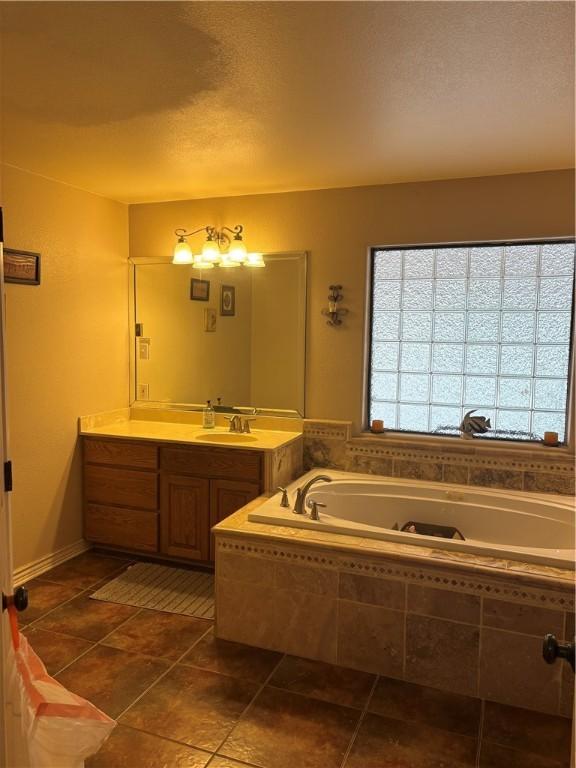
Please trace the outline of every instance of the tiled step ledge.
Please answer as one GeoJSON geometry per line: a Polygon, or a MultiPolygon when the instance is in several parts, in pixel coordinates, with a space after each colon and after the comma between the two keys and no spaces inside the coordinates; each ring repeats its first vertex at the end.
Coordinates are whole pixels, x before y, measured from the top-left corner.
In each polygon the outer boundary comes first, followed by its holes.
{"type": "Polygon", "coordinates": [[[389,476],[535,492],[575,495],[574,456],[565,448],[548,448],[541,445],[520,446],[503,442],[495,444],[477,440],[464,440],[430,436],[400,436],[396,433],[386,433],[378,436],[366,434],[358,437],[352,437],[351,421],[304,420],[305,464],[307,468],[322,467],[389,476]]]}
{"type": "Polygon", "coordinates": [[[572,712],[573,674],[569,668],[545,665],[541,658],[543,634],[551,631],[564,641],[574,636],[574,594],[569,584],[527,585],[525,574],[480,573],[477,566],[452,568],[447,562],[414,563],[403,554],[397,558],[323,546],[317,541],[273,537],[226,533],[217,536],[216,565],[216,637],[406,680],[442,690],[570,717],[572,712]]]}
{"type": "MultiPolygon", "coordinates": [[[[574,592],[575,574],[573,570],[464,552],[458,552],[374,539],[248,521],[248,513],[257,508],[269,498],[270,493],[254,500],[218,524],[214,529],[217,547],[221,544],[228,550],[236,540],[245,540],[241,545],[244,552],[261,556],[280,557],[288,562],[294,557],[294,561],[308,562],[316,565],[345,562],[356,572],[370,571],[388,567],[433,570],[436,579],[438,569],[442,569],[442,579],[464,578],[480,580],[477,584],[487,584],[491,588],[509,584],[515,599],[545,606],[551,589],[555,607],[574,611],[574,592]]],[[[473,581],[472,592],[483,590],[473,581]]],[[[417,575],[417,581],[423,580],[417,575]]]]}

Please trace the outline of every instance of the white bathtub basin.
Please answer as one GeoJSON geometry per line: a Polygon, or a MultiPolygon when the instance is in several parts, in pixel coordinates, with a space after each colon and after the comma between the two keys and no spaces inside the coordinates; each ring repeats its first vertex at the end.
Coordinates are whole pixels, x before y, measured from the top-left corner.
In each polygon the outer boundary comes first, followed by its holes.
{"type": "Polygon", "coordinates": [[[472,552],[502,558],[542,563],[565,568],[574,568],[574,500],[568,497],[433,483],[322,470],[313,470],[288,487],[292,507],[296,488],[316,475],[325,474],[333,478],[331,483],[320,482],[312,487],[307,498],[327,505],[320,510],[320,521],[314,521],[280,506],[280,493],[247,516],[253,521],[386,540],[429,547],[472,552]],[[466,537],[464,541],[396,530],[409,521],[457,528],[466,537]]]}

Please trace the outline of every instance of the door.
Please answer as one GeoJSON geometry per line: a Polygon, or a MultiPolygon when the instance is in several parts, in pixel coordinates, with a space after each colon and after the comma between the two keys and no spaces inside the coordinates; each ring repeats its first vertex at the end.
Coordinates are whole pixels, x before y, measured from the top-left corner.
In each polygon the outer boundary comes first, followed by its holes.
{"type": "MultiPolygon", "coordinates": [[[[8,715],[7,660],[11,647],[8,613],[2,610],[0,622],[0,762],[0,768],[5,768],[13,764],[10,737],[12,732],[8,715]]],[[[4,484],[0,478],[0,588],[3,594],[10,595],[13,590],[12,577],[13,569],[9,495],[4,484]]],[[[2,242],[2,211],[0,207],[0,468],[4,467],[7,460],[8,443],[7,436],[5,380],[4,329],[5,315],[3,261],[2,242]]]]}
{"type": "Polygon", "coordinates": [[[161,552],[167,555],[194,560],[208,561],[209,557],[209,480],[187,476],[167,475],[161,478],[161,502],[160,506],[161,528],[161,552]]]}
{"type": "MultiPolygon", "coordinates": [[[[210,485],[210,529],[219,522],[235,512],[246,504],[260,495],[260,487],[258,483],[227,480],[211,480],[210,485]]],[[[214,537],[210,534],[210,559],[215,560],[214,537]]]]}

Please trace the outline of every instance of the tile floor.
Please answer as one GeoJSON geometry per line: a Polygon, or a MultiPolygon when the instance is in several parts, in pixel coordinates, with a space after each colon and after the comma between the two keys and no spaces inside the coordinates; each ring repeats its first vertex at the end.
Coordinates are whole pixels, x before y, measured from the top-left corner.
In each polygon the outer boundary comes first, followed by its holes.
{"type": "Polygon", "coordinates": [[[488,768],[559,768],[569,766],[570,720],[442,692],[400,681],[214,639],[211,621],[93,601],[88,595],[127,566],[129,561],[88,552],[29,582],[30,607],[22,617],[23,630],[53,676],[118,720],[119,725],[97,755],[87,761],[87,768],[416,768],[459,768],[467,765],[488,768]]]}

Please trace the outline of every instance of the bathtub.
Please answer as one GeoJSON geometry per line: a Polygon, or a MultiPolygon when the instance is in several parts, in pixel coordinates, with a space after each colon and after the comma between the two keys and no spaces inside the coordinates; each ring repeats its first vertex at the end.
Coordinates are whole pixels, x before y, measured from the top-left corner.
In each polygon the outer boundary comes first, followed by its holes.
{"type": "Polygon", "coordinates": [[[574,569],[574,501],[568,497],[435,483],[318,469],[307,473],[289,486],[290,509],[280,507],[281,496],[279,492],[247,516],[250,521],[377,539],[406,544],[444,549],[574,569]],[[326,508],[319,508],[319,521],[311,520],[308,515],[297,515],[292,512],[296,489],[320,473],[333,478],[331,483],[319,482],[312,487],[306,498],[325,504],[326,508]],[[407,522],[456,528],[464,536],[463,540],[400,530],[407,522]]]}

